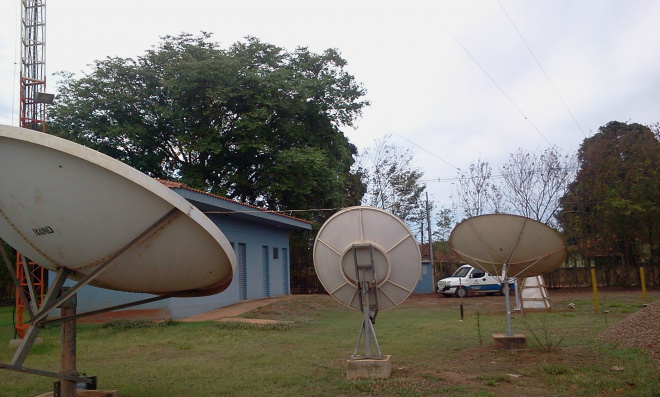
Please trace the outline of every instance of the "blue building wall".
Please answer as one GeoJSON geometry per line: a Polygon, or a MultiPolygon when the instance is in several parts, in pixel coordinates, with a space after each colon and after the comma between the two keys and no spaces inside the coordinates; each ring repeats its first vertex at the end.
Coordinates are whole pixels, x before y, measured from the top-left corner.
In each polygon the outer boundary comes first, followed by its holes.
{"type": "Polygon", "coordinates": [[[416,293],[434,293],[434,280],[433,267],[429,261],[422,261],[422,265],[419,279],[417,283],[413,292],[416,293]]]}
{"type": "MultiPolygon", "coordinates": [[[[190,189],[173,189],[201,209],[219,228],[230,242],[236,254],[236,266],[232,282],[226,290],[216,295],[192,298],[170,298],[133,307],[126,310],[139,311],[147,317],[164,318],[183,318],[235,303],[244,300],[251,300],[290,294],[289,275],[289,231],[311,229],[311,225],[305,224],[299,220],[284,217],[252,208],[244,213],[232,212],[243,205],[190,189]],[[229,206],[233,211],[218,211],[218,206],[229,206]]],[[[78,312],[82,312],[106,308],[153,297],[149,294],[115,291],[89,286],[85,286],[78,291],[78,312]]],[[[67,285],[73,285],[73,281],[67,281],[67,285]]]]}
{"type": "Polygon", "coordinates": [[[241,300],[239,280],[241,273],[240,267],[244,266],[245,275],[244,286],[247,293],[244,297],[249,300],[273,296],[285,295],[289,293],[288,285],[284,285],[284,273],[288,273],[288,266],[289,260],[288,255],[289,235],[287,230],[260,225],[242,220],[219,216],[209,215],[210,219],[220,228],[232,245],[237,255],[236,267],[233,281],[229,288],[220,294],[233,302],[241,300]],[[245,246],[245,263],[238,255],[239,244],[245,246]],[[264,272],[264,248],[266,246],[268,270],[264,272]],[[265,293],[264,285],[268,285],[269,294],[265,293]],[[287,263],[287,269],[283,268],[287,263]]]}

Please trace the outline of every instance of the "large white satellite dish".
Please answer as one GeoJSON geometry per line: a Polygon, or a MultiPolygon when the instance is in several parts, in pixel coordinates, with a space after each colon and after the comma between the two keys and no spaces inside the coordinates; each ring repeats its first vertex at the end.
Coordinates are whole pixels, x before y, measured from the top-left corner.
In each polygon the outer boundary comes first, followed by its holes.
{"type": "Polygon", "coordinates": [[[410,230],[399,218],[384,210],[372,207],[359,206],[345,209],[335,214],[327,220],[318,232],[314,246],[313,256],[316,273],[323,286],[331,296],[349,308],[361,310],[363,314],[363,322],[352,359],[382,359],[373,325],[378,310],[391,308],[403,302],[412,292],[418,281],[421,270],[421,256],[417,242],[410,230]],[[364,355],[357,354],[360,341],[364,336],[364,355]],[[375,353],[370,350],[373,342],[375,353]]]}
{"type": "MultiPolygon", "coordinates": [[[[452,231],[449,241],[452,248],[463,260],[477,268],[481,269],[501,278],[502,284],[507,284],[510,277],[524,277],[541,275],[557,268],[564,262],[567,254],[567,248],[561,235],[546,225],[529,218],[510,214],[489,214],[470,218],[458,224],[452,231]]],[[[503,289],[505,293],[506,316],[507,326],[506,336],[513,336],[511,320],[508,284],[503,289]]]]}
{"type": "Polygon", "coordinates": [[[458,224],[452,231],[449,241],[453,250],[467,263],[495,275],[500,275],[505,266],[509,277],[526,277],[540,275],[554,270],[564,262],[567,254],[567,248],[561,235],[550,227],[532,219],[520,216],[507,214],[490,214],[470,218],[458,224]]]}
{"type": "Polygon", "coordinates": [[[219,229],[203,214],[190,203],[157,181],[118,161],[88,148],[54,136],[30,130],[0,125],[0,238],[40,265],[52,270],[64,267],[71,271],[70,278],[79,279],[89,275],[102,264],[117,256],[116,262],[91,280],[90,284],[109,289],[157,294],[175,293],[181,296],[214,294],[227,288],[232,280],[235,258],[231,245],[219,229]]]}
{"type": "MultiPolygon", "coordinates": [[[[235,256],[231,246],[220,230],[193,205],[155,180],[120,162],[93,150],[60,138],[31,130],[8,126],[0,126],[0,245],[4,241],[38,264],[55,272],[55,276],[41,305],[37,306],[36,299],[28,299],[3,248],[0,253],[8,268],[30,318],[30,325],[10,364],[0,364],[0,368],[59,378],[75,391],[76,382],[91,383],[90,378],[78,376],[75,370],[75,342],[71,343],[76,334],[69,331],[77,318],[94,312],[75,314],[74,293],[87,284],[115,290],[156,294],[150,298],[96,311],[107,311],[171,297],[200,296],[218,293],[230,286],[235,266],[235,256]],[[21,366],[43,325],[54,321],[70,324],[62,327],[62,367],[59,373],[27,368],[21,366]],[[54,319],[45,319],[58,306],[74,310],[54,319]],[[74,287],[63,288],[66,278],[78,280],[74,287]]],[[[35,290],[31,279],[27,279],[30,294],[35,290]]]]}

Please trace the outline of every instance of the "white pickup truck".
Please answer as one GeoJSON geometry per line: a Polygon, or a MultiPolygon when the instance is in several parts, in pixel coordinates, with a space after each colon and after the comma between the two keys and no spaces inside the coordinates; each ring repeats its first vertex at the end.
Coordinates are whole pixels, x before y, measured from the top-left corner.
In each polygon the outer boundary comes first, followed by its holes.
{"type": "MultiPolygon", "coordinates": [[[[463,265],[457,269],[452,276],[442,279],[437,282],[437,291],[448,297],[453,295],[463,297],[470,293],[485,293],[491,295],[498,293],[503,293],[504,291],[500,282],[501,278],[495,277],[484,271],[473,267],[469,265],[463,265]]],[[[513,287],[513,280],[509,279],[510,287],[513,287]]]]}

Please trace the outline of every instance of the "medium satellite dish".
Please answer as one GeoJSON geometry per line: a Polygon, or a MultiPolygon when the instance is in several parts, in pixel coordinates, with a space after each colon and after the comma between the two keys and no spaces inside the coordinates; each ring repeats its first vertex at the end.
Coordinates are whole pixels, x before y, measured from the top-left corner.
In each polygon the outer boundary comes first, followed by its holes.
{"type": "MultiPolygon", "coordinates": [[[[541,275],[557,268],[564,262],[567,254],[567,249],[562,237],[553,229],[537,221],[522,216],[503,214],[489,214],[470,218],[458,224],[452,231],[449,241],[452,248],[463,260],[474,266],[501,278],[503,284],[508,284],[509,277],[525,277],[541,275]]],[[[503,289],[505,293],[506,316],[507,326],[506,337],[512,337],[509,291],[508,285],[504,285],[503,289]]]]}
{"type": "MultiPolygon", "coordinates": [[[[376,359],[385,370],[388,377],[391,370],[390,356],[383,358],[373,327],[379,309],[388,309],[401,303],[411,294],[418,281],[421,269],[421,256],[417,242],[407,226],[398,218],[386,211],[377,208],[357,206],[345,209],[335,214],[326,221],[319,231],[314,245],[313,258],[317,276],[330,295],[349,308],[362,310],[363,320],[354,352],[350,360],[376,359]],[[358,349],[362,339],[365,353],[358,356],[358,349]],[[372,343],[375,350],[372,354],[372,343]]],[[[346,374],[350,378],[355,374],[346,374]]]]}
{"type": "Polygon", "coordinates": [[[335,214],[327,220],[318,232],[314,246],[313,258],[317,276],[326,290],[341,303],[351,308],[360,310],[360,297],[357,285],[357,278],[355,266],[356,260],[361,264],[370,262],[370,245],[372,248],[378,297],[378,304],[380,309],[390,308],[404,301],[412,292],[418,281],[421,270],[421,256],[416,239],[405,224],[398,218],[386,211],[372,207],[358,206],[345,209],[335,214]]]}
{"type": "Polygon", "coordinates": [[[537,221],[522,216],[503,214],[489,214],[470,218],[458,224],[452,231],[449,241],[452,248],[465,262],[490,273],[494,275],[501,275],[505,266],[509,277],[525,277],[541,275],[557,268],[564,262],[567,254],[567,249],[561,235],[551,228],[537,221]]]}
{"type": "Polygon", "coordinates": [[[202,213],[183,198],[150,177],[118,161],[93,150],[60,138],[31,130],[7,126],[0,127],[0,238],[43,267],[53,270],[64,268],[70,270],[69,277],[76,279],[91,278],[90,284],[108,289],[180,296],[198,296],[214,294],[226,289],[232,281],[235,258],[232,247],[219,229],[202,213]],[[112,262],[112,266],[99,270],[112,262]]]}

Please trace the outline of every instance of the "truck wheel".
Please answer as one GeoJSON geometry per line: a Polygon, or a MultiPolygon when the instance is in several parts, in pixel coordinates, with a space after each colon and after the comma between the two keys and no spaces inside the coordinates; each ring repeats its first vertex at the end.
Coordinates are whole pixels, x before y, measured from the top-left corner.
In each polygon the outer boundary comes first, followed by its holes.
{"type": "Polygon", "coordinates": [[[464,297],[467,295],[467,291],[465,287],[460,286],[460,287],[457,288],[455,294],[459,297],[464,297]]]}

